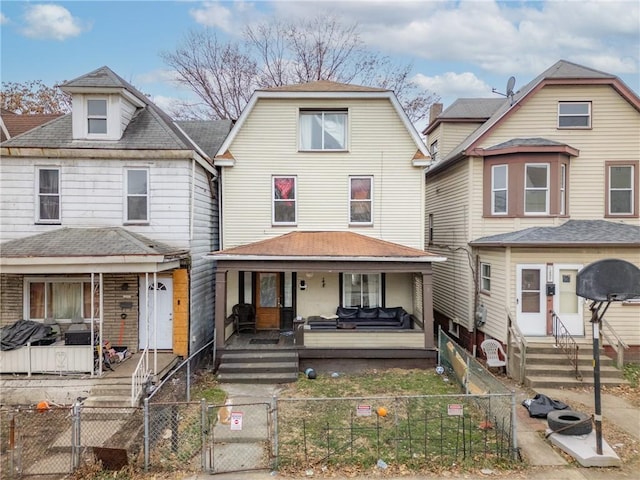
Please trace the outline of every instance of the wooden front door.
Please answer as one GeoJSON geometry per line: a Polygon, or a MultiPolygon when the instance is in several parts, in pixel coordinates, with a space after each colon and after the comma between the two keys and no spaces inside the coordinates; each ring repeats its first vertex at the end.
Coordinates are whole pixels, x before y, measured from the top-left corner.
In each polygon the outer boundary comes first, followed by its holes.
{"type": "Polygon", "coordinates": [[[257,273],[257,293],[256,324],[257,329],[267,330],[274,329],[279,329],[280,321],[280,307],[281,309],[279,273],[257,273]]]}

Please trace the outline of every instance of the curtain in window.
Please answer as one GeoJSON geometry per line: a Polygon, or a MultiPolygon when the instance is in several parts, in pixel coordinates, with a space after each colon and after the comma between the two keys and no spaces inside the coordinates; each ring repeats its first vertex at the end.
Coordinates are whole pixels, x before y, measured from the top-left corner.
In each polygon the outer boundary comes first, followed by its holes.
{"type": "Polygon", "coordinates": [[[345,149],[345,137],[346,114],[342,113],[325,113],[324,118],[324,130],[325,134],[324,143],[324,149],[345,149]]]}
{"type": "Polygon", "coordinates": [[[350,222],[371,222],[371,178],[351,178],[351,191],[350,222]]]}
{"type": "MultiPolygon", "coordinates": [[[[295,198],[294,179],[292,178],[276,178],[274,181],[275,187],[275,191],[276,199],[291,199],[295,198]]],[[[294,202],[284,202],[288,205],[292,205],[294,202]]]]}
{"type": "Polygon", "coordinates": [[[59,219],[59,174],[58,170],[51,170],[41,169],[39,172],[39,184],[40,220],[54,220],[59,219]]]}
{"type": "Polygon", "coordinates": [[[300,148],[303,150],[319,150],[323,148],[322,143],[322,113],[305,113],[300,115],[300,148]]]}
{"type": "Polygon", "coordinates": [[[83,318],[81,309],[82,303],[82,289],[80,283],[56,283],[49,284],[49,302],[48,316],[58,319],[68,319],[83,318]]]}
{"type": "Polygon", "coordinates": [[[30,283],[29,286],[29,319],[45,319],[45,283],[30,283]]]}
{"type": "Polygon", "coordinates": [[[296,222],[295,199],[296,194],[295,189],[295,178],[291,177],[281,177],[277,178],[274,178],[274,222],[296,222]]]}

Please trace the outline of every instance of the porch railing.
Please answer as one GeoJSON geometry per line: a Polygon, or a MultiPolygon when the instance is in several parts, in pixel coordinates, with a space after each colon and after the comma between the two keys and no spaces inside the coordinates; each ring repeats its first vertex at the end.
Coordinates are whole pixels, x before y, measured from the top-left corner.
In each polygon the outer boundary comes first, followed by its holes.
{"type": "Polygon", "coordinates": [[[135,370],[132,375],[131,390],[131,406],[134,407],[143,394],[145,389],[147,386],[151,373],[148,365],[149,349],[145,348],[138,363],[135,370]]]}
{"type": "Polygon", "coordinates": [[[526,372],[526,365],[527,345],[526,340],[519,328],[516,322],[513,321],[510,311],[506,309],[508,325],[507,352],[508,359],[507,364],[507,375],[513,378],[513,373],[511,365],[514,349],[510,348],[513,344],[520,354],[520,364],[518,368],[519,372],[519,378],[517,379],[520,383],[524,383],[526,372]]]}
{"type": "Polygon", "coordinates": [[[574,372],[576,379],[581,380],[583,378],[578,366],[579,346],[559,317],[553,310],[551,310],[555,343],[556,347],[560,348],[567,356],[569,360],[574,367],[574,372]]]}
{"type": "Polygon", "coordinates": [[[613,349],[616,354],[616,365],[618,369],[622,369],[624,365],[624,350],[629,348],[627,344],[623,341],[610,324],[604,319],[602,319],[601,322],[602,327],[600,332],[602,336],[613,349]]]}

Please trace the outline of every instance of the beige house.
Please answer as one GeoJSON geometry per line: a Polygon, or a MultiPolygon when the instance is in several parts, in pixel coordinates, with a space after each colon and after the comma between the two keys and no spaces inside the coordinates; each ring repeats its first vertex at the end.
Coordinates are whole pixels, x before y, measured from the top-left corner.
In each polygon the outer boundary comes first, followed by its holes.
{"type": "MultiPolygon", "coordinates": [[[[543,341],[561,332],[588,343],[591,334],[589,302],[576,296],[576,274],[585,266],[600,259],[619,258],[640,266],[639,170],[640,98],[616,76],[561,60],[520,89],[500,99],[459,99],[444,111],[436,112],[425,131],[434,160],[426,175],[427,249],[448,257],[448,262],[434,265],[434,306],[438,323],[472,351],[487,336],[506,343],[511,332],[533,341],[543,341]]],[[[627,354],[640,349],[640,299],[612,304],[606,315],[605,345],[627,344],[627,354]]]]}
{"type": "Polygon", "coordinates": [[[215,157],[215,165],[220,168],[221,204],[221,248],[209,256],[216,261],[216,331],[226,333],[217,337],[220,350],[239,333],[228,320],[234,305],[244,303],[256,308],[256,331],[289,332],[296,326],[297,347],[314,355],[346,357],[368,350],[374,355],[433,357],[432,264],[446,258],[424,251],[424,170],[430,159],[425,146],[392,91],[323,81],[256,91],[215,157]],[[368,309],[402,307],[412,318],[400,328],[377,328],[335,318],[338,307],[368,309]]]}

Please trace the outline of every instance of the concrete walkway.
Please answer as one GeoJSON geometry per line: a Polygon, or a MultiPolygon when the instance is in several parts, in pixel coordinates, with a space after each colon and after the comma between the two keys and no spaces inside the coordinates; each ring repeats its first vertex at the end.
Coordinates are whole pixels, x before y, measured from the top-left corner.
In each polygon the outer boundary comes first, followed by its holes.
{"type": "MultiPolygon", "coordinates": [[[[518,445],[524,460],[529,466],[526,471],[502,473],[498,471],[476,474],[466,473],[428,476],[423,475],[390,477],[381,472],[379,476],[387,480],[433,480],[445,478],[457,478],[471,480],[498,478],[542,480],[612,480],[636,478],[636,472],[626,468],[585,468],[569,463],[542,437],[547,425],[546,419],[530,418],[527,409],[521,405],[522,400],[532,397],[531,393],[516,386],[516,409],[518,432],[518,445]]],[[[605,423],[610,422],[631,435],[635,439],[640,439],[640,410],[622,399],[609,394],[602,394],[602,410],[605,423]]],[[[228,393],[228,397],[239,403],[262,402],[269,401],[278,394],[278,387],[271,385],[250,385],[231,384],[222,386],[228,393]]],[[[277,478],[302,479],[323,478],[321,471],[309,476],[290,477],[266,470],[261,470],[216,475],[200,474],[187,477],[188,480],[263,480],[277,478]]],[[[572,408],[579,404],[585,405],[592,409],[585,413],[593,413],[593,394],[585,391],[541,389],[540,393],[567,403],[572,408]]],[[[379,477],[368,473],[368,475],[358,477],[348,476],[353,480],[362,480],[379,477]]],[[[341,477],[331,476],[335,480],[341,477]]]]}

